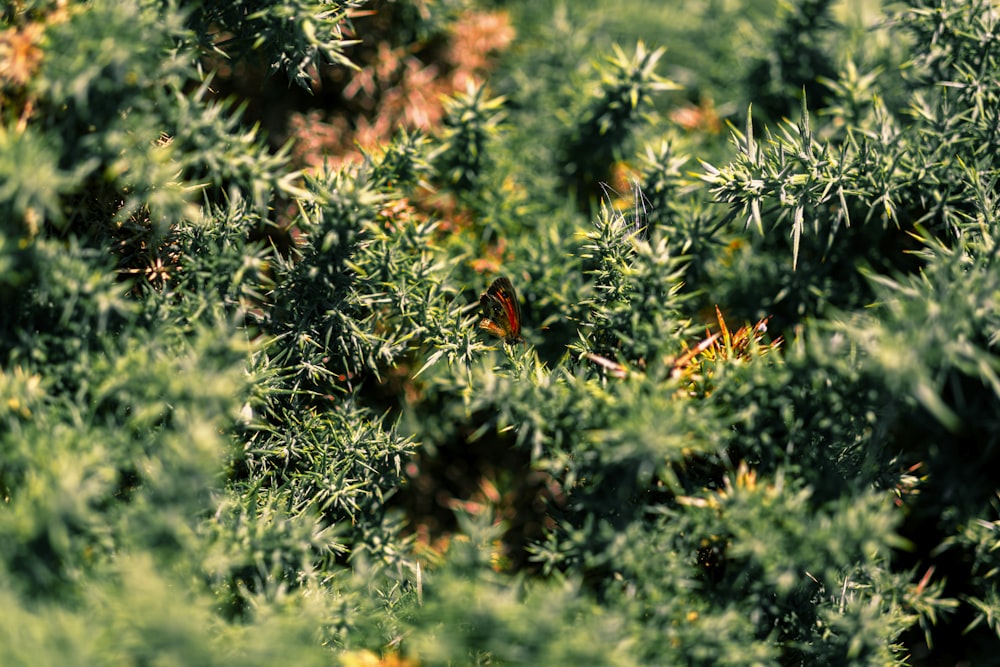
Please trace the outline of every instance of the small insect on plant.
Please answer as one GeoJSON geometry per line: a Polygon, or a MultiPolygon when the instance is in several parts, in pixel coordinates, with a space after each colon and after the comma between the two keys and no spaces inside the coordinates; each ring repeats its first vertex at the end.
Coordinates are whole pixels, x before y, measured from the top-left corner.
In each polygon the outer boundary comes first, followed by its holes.
{"type": "Polygon", "coordinates": [[[497,278],[481,296],[480,301],[482,312],[482,318],[479,324],[480,328],[501,339],[508,344],[513,344],[524,340],[521,335],[522,321],[521,309],[514,286],[506,275],[497,278]]]}

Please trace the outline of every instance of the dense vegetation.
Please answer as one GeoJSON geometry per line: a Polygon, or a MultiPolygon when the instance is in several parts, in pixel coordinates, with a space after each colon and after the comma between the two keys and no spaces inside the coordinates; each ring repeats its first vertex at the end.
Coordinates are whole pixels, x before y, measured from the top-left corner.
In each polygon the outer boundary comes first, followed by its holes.
{"type": "Polygon", "coordinates": [[[33,665],[887,665],[992,664],[1000,635],[1000,355],[998,175],[1000,171],[1000,17],[989,0],[915,0],[883,6],[875,0],[687,0],[617,3],[615,11],[549,2],[266,0],[16,0],[0,3],[0,665],[33,665]],[[479,295],[501,274],[517,288],[525,342],[504,342],[479,328],[479,295]]]}

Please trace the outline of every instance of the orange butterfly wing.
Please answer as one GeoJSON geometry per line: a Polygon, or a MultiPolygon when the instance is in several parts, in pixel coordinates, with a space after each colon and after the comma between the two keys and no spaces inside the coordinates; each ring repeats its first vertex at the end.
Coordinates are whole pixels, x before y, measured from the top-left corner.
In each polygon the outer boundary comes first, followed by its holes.
{"type": "Polygon", "coordinates": [[[508,343],[513,343],[522,339],[521,334],[522,319],[520,306],[515,289],[509,278],[502,276],[494,281],[480,297],[483,319],[479,322],[479,327],[484,330],[508,343]]]}

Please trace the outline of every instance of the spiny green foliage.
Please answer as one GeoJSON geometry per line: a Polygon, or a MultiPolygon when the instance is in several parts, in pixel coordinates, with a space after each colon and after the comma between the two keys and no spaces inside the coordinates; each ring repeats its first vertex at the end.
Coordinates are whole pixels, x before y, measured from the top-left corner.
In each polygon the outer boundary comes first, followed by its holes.
{"type": "MultiPolygon", "coordinates": [[[[355,165],[301,174],[245,120],[239,102],[215,99],[206,66],[222,55],[306,86],[322,61],[345,66],[347,15],[362,3],[185,3],[96,1],[87,3],[26,2],[3,8],[0,153],[0,590],[4,664],[365,664],[506,664],[875,665],[989,659],[1000,630],[996,575],[998,427],[996,130],[995,19],[990,2],[916,1],[892,14],[869,51],[855,51],[830,2],[786,3],[766,20],[771,42],[717,36],[708,50],[738,67],[679,70],[706,35],[651,49],[632,37],[594,56],[599,24],[516,5],[524,42],[492,80],[451,98],[444,128],[400,134],[355,165]],[[476,295],[501,271],[521,294],[526,345],[487,339],[476,330],[476,295]],[[665,119],[669,106],[687,103],[674,80],[751,94],[717,101],[732,117],[731,144],[665,119]],[[590,197],[630,162],[635,192],[610,197],[595,212],[590,197]]],[[[737,8],[765,16],[761,3],[711,3],[730,26],[737,8]]],[[[420,25],[451,21],[458,5],[443,2],[420,25]]],[[[424,5],[403,3],[399,16],[417,15],[424,5]]]]}
{"type": "Polygon", "coordinates": [[[258,59],[271,73],[282,72],[292,82],[309,90],[311,79],[311,67],[330,64],[349,67],[353,65],[344,52],[355,41],[344,39],[345,21],[352,11],[364,6],[364,2],[348,0],[288,0],[256,2],[251,5],[214,0],[185,0],[178,3],[187,13],[186,21],[202,48],[233,60],[258,59]]]}
{"type": "Polygon", "coordinates": [[[581,117],[574,120],[560,145],[559,160],[563,165],[567,186],[581,191],[581,195],[589,194],[595,183],[609,181],[609,166],[632,151],[629,144],[635,127],[643,122],[643,114],[651,104],[656,93],[678,89],[678,85],[661,77],[656,72],[657,65],[664,54],[664,49],[649,50],[639,41],[633,55],[628,55],[618,46],[614,45],[614,54],[601,69],[602,77],[600,88],[586,107],[580,110],[581,117]]]}

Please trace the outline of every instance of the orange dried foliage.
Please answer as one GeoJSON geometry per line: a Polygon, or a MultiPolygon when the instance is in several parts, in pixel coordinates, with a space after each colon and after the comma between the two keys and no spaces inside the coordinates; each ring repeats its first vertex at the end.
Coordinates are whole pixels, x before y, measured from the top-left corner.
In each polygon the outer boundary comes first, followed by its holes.
{"type": "Polygon", "coordinates": [[[343,667],[418,667],[419,662],[401,657],[397,653],[391,652],[386,653],[380,656],[373,652],[368,650],[356,650],[346,652],[340,656],[339,664],[343,667]]]}
{"type": "Polygon", "coordinates": [[[472,260],[471,266],[477,273],[489,275],[501,273],[506,260],[507,244],[505,239],[499,238],[495,243],[485,248],[483,257],[472,260]]]}
{"type": "Polygon", "coordinates": [[[722,120],[711,98],[705,98],[697,105],[690,104],[673,110],[668,115],[671,121],[689,132],[702,132],[712,134],[719,134],[722,130],[722,120]]]}
{"type": "Polygon", "coordinates": [[[506,11],[468,12],[457,20],[450,31],[443,58],[437,62],[426,62],[418,55],[423,45],[394,45],[384,42],[378,44],[369,63],[363,63],[342,91],[342,98],[355,106],[352,112],[315,110],[293,114],[290,120],[290,130],[295,139],[294,157],[301,165],[316,167],[323,165],[335,167],[360,159],[363,150],[370,151],[387,142],[400,129],[432,131],[439,127],[444,117],[443,98],[465,89],[468,82],[481,80],[494,65],[496,54],[508,47],[516,36],[506,11]]]}
{"type": "Polygon", "coordinates": [[[22,87],[32,79],[42,59],[43,52],[39,45],[43,31],[43,25],[36,23],[32,23],[20,29],[11,28],[0,33],[0,84],[5,86],[22,87]]]}
{"type": "MultiPolygon", "coordinates": [[[[740,359],[748,361],[765,355],[780,348],[784,341],[781,336],[768,343],[764,342],[769,317],[762,319],[752,326],[746,325],[734,331],[730,331],[720,309],[716,306],[716,314],[720,330],[713,334],[706,330],[706,338],[674,359],[668,359],[671,379],[683,378],[692,381],[703,377],[705,373],[704,362],[727,359],[740,359]]],[[[600,367],[611,377],[626,378],[632,372],[625,364],[588,352],[586,358],[600,367]]],[[[640,364],[641,371],[646,364],[640,364]]]]}

